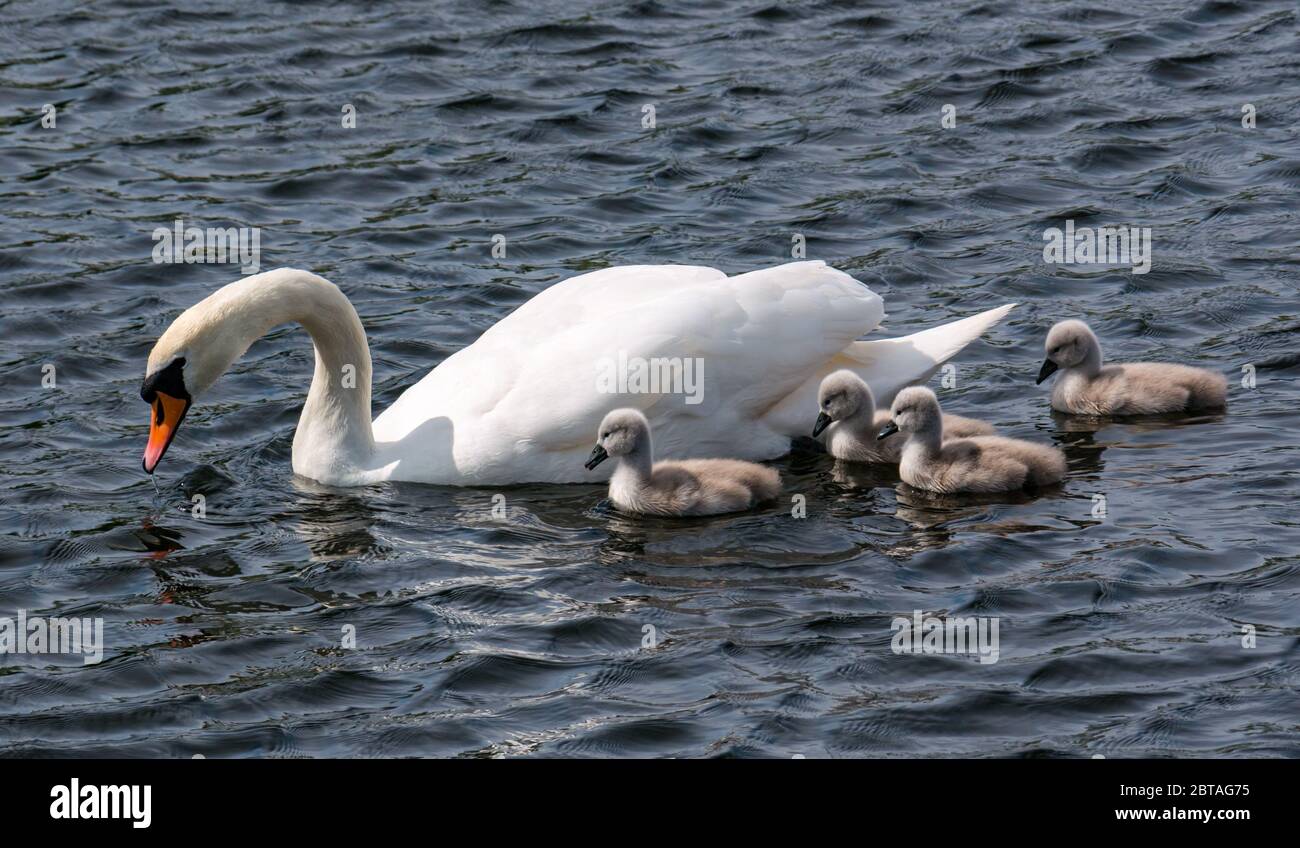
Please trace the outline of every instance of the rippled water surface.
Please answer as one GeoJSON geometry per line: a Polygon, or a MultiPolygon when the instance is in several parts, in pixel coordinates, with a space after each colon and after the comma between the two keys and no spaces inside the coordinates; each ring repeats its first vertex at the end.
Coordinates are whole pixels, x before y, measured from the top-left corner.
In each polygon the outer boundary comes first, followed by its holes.
{"type": "Polygon", "coordinates": [[[0,656],[0,752],[13,756],[1092,756],[1294,756],[1300,753],[1300,540],[1296,429],[1300,261],[1300,53],[1295,2],[680,2],[229,5],[225,4],[0,2],[0,613],[103,617],[106,658],[0,656]],[[310,340],[287,326],[257,344],[191,413],[154,486],[139,469],[148,413],[137,392],[150,345],[180,310],[242,274],[236,265],[153,265],[151,231],[180,217],[198,225],[260,227],[263,267],[304,266],[338,283],[355,303],[371,340],[378,409],[529,297],[574,273],[620,263],[698,263],[735,273],[789,260],[792,237],[883,295],[893,336],[1017,300],[1013,316],[963,353],[947,406],[1066,450],[1072,471],[1063,490],[1036,498],[924,501],[887,476],[812,456],[785,459],[783,501],[750,514],[678,523],[619,516],[596,485],[504,489],[506,520],[493,517],[493,491],[400,484],[332,491],[291,475],[289,445],[313,367],[310,340]],[[1065,316],[1089,319],[1115,359],[1179,359],[1229,375],[1229,412],[1186,420],[1082,421],[1053,416],[1036,376],[1045,328],[1065,316]],[[1154,270],[1043,264],[1043,230],[1066,221],[1152,227],[1154,270]],[[891,654],[890,619],[916,611],[999,617],[1001,660],[891,654]],[[943,104],[956,106],[957,128],[939,126],[943,104]],[[45,103],[58,108],[55,129],[39,125],[45,103]],[[793,495],[806,496],[807,518],[790,517],[793,495]],[[507,258],[492,257],[492,235],[507,236],[507,258]],[[1241,127],[1244,103],[1257,107],[1257,127],[1241,127]],[[190,513],[194,494],[206,496],[206,519],[190,513]],[[349,625],[358,649],[339,648],[349,625]],[[358,126],[340,126],[349,102],[358,126]]]}

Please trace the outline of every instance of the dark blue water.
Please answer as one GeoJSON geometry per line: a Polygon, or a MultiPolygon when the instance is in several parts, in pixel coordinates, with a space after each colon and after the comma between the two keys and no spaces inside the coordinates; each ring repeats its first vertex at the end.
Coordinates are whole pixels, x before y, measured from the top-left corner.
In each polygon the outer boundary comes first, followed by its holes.
{"type": "Polygon", "coordinates": [[[0,655],[0,753],[15,756],[255,757],[272,756],[1294,756],[1300,753],[1300,520],[1296,407],[1300,406],[1300,53],[1295,2],[598,2],[181,5],[137,1],[0,3],[0,613],[103,617],[106,657],[0,655]],[[735,273],[789,260],[792,237],[886,298],[886,335],[903,334],[1014,300],[1022,306],[963,355],[946,406],[1067,451],[1072,473],[1060,493],[980,501],[916,499],[887,475],[809,457],[784,460],[785,501],[750,514],[684,523],[619,516],[592,485],[507,488],[507,520],[493,518],[493,491],[401,485],[332,491],[292,477],[289,444],[313,366],[308,337],[288,327],[259,342],[191,413],[154,487],[139,469],[148,412],[137,393],[149,347],[179,311],[242,274],[236,265],[153,265],[151,231],[180,217],[195,225],[260,227],[263,267],[305,267],[338,282],[359,310],[375,357],[376,410],[536,292],[581,271],[625,263],[700,263],[735,273]],[[1180,360],[1226,373],[1231,387],[1226,415],[1116,423],[1055,418],[1035,377],[1047,326],[1068,316],[1088,319],[1114,358],[1180,360]],[[1065,222],[1152,227],[1153,271],[1043,263],[1043,230],[1065,222]],[[890,619],[914,611],[999,618],[1001,659],[891,653],[890,619]],[[806,496],[807,519],[789,517],[792,495],[806,496]],[[492,235],[507,236],[507,257],[492,257],[492,235]],[[356,106],[356,129],[341,127],[343,105],[356,106]],[[39,125],[45,103],[57,107],[55,128],[39,125]],[[941,127],[943,105],[956,106],[956,128],[941,127]],[[1245,103],[1257,107],[1257,126],[1241,127],[1245,103]],[[194,494],[206,496],[206,518],[190,513],[194,494]]]}

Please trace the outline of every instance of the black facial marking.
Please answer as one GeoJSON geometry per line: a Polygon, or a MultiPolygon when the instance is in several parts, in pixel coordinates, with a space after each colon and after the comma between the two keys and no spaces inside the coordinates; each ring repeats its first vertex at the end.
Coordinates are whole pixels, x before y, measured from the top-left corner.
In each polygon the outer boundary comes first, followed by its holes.
{"type": "Polygon", "coordinates": [[[160,391],[172,397],[185,400],[190,400],[191,396],[185,388],[183,370],[186,360],[182,357],[174,360],[167,366],[146,377],[142,384],[140,395],[144,401],[152,404],[156,398],[156,394],[160,391]]]}

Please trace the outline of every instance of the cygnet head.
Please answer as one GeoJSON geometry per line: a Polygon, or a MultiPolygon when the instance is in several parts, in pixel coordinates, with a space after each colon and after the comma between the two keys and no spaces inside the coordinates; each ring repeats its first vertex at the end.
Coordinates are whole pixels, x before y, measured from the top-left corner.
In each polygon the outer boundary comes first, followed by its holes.
{"type": "Polygon", "coordinates": [[[942,415],[939,403],[933,391],[924,387],[909,387],[904,389],[896,396],[891,407],[891,421],[878,435],[877,439],[883,439],[898,431],[906,435],[933,430],[942,431],[942,415]]]}
{"type": "Polygon", "coordinates": [[[874,413],[874,398],[867,384],[852,371],[845,369],[834,372],[823,379],[819,388],[819,413],[812,432],[813,437],[817,436],[833,422],[844,420],[865,411],[869,419],[874,413]]]}
{"type": "Polygon", "coordinates": [[[1081,365],[1094,356],[1100,365],[1100,343],[1087,324],[1079,320],[1067,320],[1055,324],[1049,332],[1045,344],[1046,359],[1041,367],[1036,383],[1040,384],[1060,368],[1071,368],[1081,365]]]}
{"type": "Polygon", "coordinates": [[[603,419],[598,430],[597,443],[584,466],[589,470],[593,469],[607,458],[625,456],[649,444],[650,426],[648,420],[640,411],[628,407],[609,412],[603,419]]]}

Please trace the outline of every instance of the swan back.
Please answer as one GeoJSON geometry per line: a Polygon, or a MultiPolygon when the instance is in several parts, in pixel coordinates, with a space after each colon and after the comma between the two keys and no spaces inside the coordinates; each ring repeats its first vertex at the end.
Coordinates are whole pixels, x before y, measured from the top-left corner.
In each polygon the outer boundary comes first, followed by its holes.
{"type": "Polygon", "coordinates": [[[449,357],[373,422],[378,441],[400,443],[432,418],[442,419],[447,453],[404,451],[393,473],[400,479],[434,479],[448,473],[485,482],[522,479],[573,482],[585,479],[581,458],[589,448],[591,431],[611,407],[633,407],[648,417],[659,453],[680,457],[735,456],[770,459],[788,452],[791,436],[806,432],[806,405],[792,431],[771,425],[767,415],[840,350],[877,325],[884,311],[880,298],[853,278],[820,262],[800,262],[729,277],[713,269],[684,266],[635,266],[611,268],[576,277],[551,287],[506,316],[470,347],[449,357]],[[649,392],[629,381],[601,381],[611,367],[624,363],[689,367],[698,382],[692,395],[684,384],[649,392]]]}

